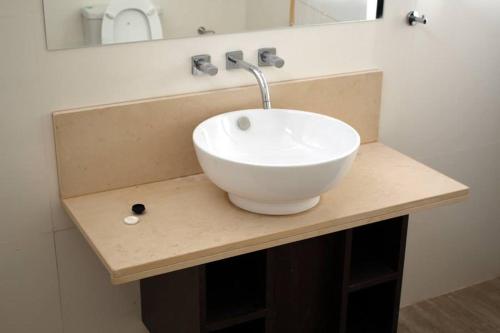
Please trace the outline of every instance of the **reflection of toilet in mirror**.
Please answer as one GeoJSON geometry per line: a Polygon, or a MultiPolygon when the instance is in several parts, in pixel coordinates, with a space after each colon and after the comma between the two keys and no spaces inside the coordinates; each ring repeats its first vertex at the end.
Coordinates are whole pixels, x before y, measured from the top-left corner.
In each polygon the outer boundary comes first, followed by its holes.
{"type": "Polygon", "coordinates": [[[154,6],[150,0],[111,0],[107,6],[90,6],[82,9],[85,43],[89,45],[109,44],[150,40],[163,39],[162,26],[158,9],[154,6]]]}

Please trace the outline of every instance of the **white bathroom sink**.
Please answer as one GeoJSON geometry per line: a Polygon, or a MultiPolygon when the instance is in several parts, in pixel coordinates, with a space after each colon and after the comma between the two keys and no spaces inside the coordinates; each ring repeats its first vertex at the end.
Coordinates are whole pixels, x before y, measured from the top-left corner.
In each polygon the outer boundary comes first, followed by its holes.
{"type": "Polygon", "coordinates": [[[341,121],[321,114],[300,111],[280,109],[255,109],[231,112],[215,116],[199,124],[193,132],[193,140],[199,162],[207,177],[219,187],[228,192],[230,201],[240,208],[257,213],[275,215],[284,215],[298,213],[314,207],[320,201],[320,195],[335,186],[349,170],[360,146],[360,136],[352,127],[341,121]]]}

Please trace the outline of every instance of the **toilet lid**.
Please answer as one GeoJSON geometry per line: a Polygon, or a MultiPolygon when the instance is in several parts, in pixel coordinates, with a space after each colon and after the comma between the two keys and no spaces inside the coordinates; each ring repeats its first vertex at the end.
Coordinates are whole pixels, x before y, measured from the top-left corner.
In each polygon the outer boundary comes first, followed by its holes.
{"type": "Polygon", "coordinates": [[[157,10],[150,0],[111,0],[104,14],[102,25],[101,36],[102,44],[106,44],[138,41],[147,40],[162,39],[163,35],[161,22],[157,10]]]}

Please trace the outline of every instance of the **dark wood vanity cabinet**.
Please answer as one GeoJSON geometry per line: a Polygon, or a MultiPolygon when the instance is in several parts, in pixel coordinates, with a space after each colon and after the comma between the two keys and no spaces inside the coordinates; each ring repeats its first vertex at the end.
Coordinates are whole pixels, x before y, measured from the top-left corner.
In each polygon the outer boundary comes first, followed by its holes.
{"type": "Polygon", "coordinates": [[[397,331],[397,326],[405,250],[408,215],[244,255],[141,280],[142,317],[144,323],[151,333],[324,333],[392,333],[397,331]]]}

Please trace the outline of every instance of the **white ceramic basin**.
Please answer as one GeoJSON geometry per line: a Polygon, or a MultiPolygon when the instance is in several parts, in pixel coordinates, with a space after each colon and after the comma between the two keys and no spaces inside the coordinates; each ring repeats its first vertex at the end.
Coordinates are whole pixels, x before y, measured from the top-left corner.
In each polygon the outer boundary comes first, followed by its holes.
{"type": "Polygon", "coordinates": [[[266,110],[257,109],[231,112],[215,116],[199,124],[192,134],[197,156],[202,168],[209,179],[222,189],[228,192],[230,201],[239,207],[252,212],[274,215],[284,215],[298,213],[314,207],[320,201],[320,195],[335,186],[349,170],[355,157],[360,144],[359,134],[350,126],[339,120],[319,114],[301,111],[278,109],[266,110]]]}

